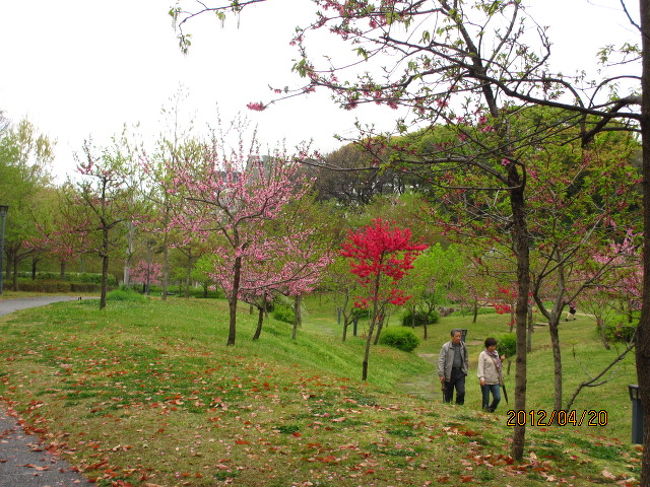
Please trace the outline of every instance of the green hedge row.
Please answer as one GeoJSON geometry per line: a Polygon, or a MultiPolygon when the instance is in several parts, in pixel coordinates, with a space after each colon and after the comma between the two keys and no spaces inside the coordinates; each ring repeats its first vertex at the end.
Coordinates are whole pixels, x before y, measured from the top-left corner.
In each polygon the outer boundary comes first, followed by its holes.
{"type": "MultiPolygon", "coordinates": [[[[101,274],[97,273],[77,273],[71,272],[65,274],[64,278],[61,278],[59,272],[37,272],[35,276],[36,280],[57,281],[62,281],[80,283],[90,283],[101,284],[101,274]]],[[[32,276],[31,272],[19,272],[17,277],[31,280],[32,276]]],[[[114,275],[108,274],[108,284],[111,286],[117,286],[117,281],[114,275]]]]}
{"type": "Polygon", "coordinates": [[[89,293],[98,293],[102,290],[100,284],[85,282],[72,282],[56,280],[26,280],[20,279],[18,282],[18,290],[21,291],[35,292],[52,293],[66,293],[70,292],[89,293]]]}

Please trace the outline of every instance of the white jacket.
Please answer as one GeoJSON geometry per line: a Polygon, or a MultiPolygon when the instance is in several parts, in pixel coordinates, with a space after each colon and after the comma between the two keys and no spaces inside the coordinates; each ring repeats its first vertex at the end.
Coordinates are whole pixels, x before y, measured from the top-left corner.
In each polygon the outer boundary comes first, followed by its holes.
{"type": "MultiPolygon", "coordinates": [[[[479,379],[484,378],[487,385],[495,385],[501,383],[497,367],[494,360],[486,350],[485,350],[480,353],[478,360],[478,364],[477,375],[479,379]]],[[[500,358],[495,359],[500,361],[500,358]]]]}

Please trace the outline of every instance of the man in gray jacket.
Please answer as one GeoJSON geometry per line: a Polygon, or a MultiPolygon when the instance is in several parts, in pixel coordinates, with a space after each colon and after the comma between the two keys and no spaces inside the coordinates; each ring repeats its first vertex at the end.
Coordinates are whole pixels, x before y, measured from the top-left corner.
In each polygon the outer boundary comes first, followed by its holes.
{"type": "Polygon", "coordinates": [[[456,390],[456,405],[464,405],[465,387],[465,378],[468,372],[468,353],[464,343],[461,339],[463,333],[458,328],[451,330],[451,340],[443,345],[441,349],[438,361],[438,375],[443,387],[444,399],[445,404],[452,402],[454,387],[456,390]]]}

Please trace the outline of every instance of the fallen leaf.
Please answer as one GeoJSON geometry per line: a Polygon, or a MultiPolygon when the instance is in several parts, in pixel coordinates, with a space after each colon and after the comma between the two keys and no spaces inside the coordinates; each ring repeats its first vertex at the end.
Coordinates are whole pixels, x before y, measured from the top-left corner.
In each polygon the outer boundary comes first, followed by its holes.
{"type": "Polygon", "coordinates": [[[610,480],[615,480],[618,478],[615,475],[605,469],[601,472],[602,476],[610,480]]]}

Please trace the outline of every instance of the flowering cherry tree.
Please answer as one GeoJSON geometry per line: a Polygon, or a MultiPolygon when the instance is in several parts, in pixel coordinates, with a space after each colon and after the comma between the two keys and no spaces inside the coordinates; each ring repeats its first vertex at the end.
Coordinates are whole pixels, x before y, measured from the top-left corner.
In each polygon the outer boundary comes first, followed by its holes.
{"type": "Polygon", "coordinates": [[[350,233],[342,246],[341,255],[348,258],[350,263],[350,272],[356,276],[358,282],[366,291],[365,296],[360,296],[354,304],[359,308],[367,308],[372,305],[372,316],[366,341],[362,373],[362,380],[367,380],[369,353],[375,327],[379,316],[383,314],[385,307],[388,303],[401,306],[411,298],[398,287],[399,282],[413,266],[414,261],[420,253],[426,249],[427,245],[411,242],[411,229],[398,227],[379,218],[372,221],[372,224],[350,233]]]}
{"type": "Polygon", "coordinates": [[[151,284],[160,285],[163,269],[163,265],[158,263],[141,260],[130,270],[130,279],[134,282],[142,284],[143,288],[143,292],[148,292],[151,284]]]}
{"type": "MultiPolygon", "coordinates": [[[[244,291],[250,294],[266,286],[263,282],[254,283],[254,264],[258,263],[265,269],[264,263],[281,255],[280,251],[291,250],[290,242],[298,240],[300,235],[285,235],[285,248],[279,241],[266,238],[265,227],[280,216],[282,210],[288,203],[306,192],[307,184],[298,171],[298,166],[280,155],[262,158],[253,151],[246,152],[240,139],[239,148],[229,154],[221,149],[225,144],[214,143],[205,150],[201,161],[178,160],[175,167],[172,192],[182,191],[181,209],[172,220],[172,224],[182,228],[186,232],[187,238],[198,236],[205,242],[211,244],[212,252],[216,255],[214,271],[211,275],[222,287],[229,302],[229,329],[227,345],[235,345],[237,303],[244,291]]],[[[288,266],[273,275],[275,285],[295,277],[296,267],[288,266]]]]}

